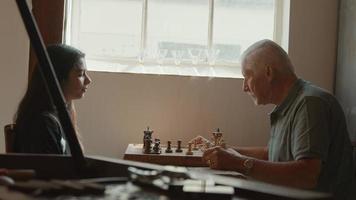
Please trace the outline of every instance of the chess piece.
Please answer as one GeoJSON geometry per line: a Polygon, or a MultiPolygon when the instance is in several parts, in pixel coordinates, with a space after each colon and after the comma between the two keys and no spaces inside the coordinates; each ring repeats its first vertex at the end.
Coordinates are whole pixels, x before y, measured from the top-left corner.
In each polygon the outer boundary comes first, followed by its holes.
{"type": "Polygon", "coordinates": [[[186,155],[193,155],[192,147],[192,143],[190,141],[188,144],[188,152],[187,150],[186,155]]]}
{"type": "Polygon", "coordinates": [[[146,139],[145,138],[144,143],[143,153],[147,154],[151,153],[151,146],[152,140],[150,139],[146,139]]]}
{"type": "Polygon", "coordinates": [[[155,139],[153,150],[154,153],[156,154],[160,154],[161,152],[160,143],[160,139],[155,139]]]}
{"type": "Polygon", "coordinates": [[[181,145],[182,141],[180,140],[178,140],[177,143],[177,150],[176,148],[175,152],[180,153],[182,152],[181,145]]]}
{"type": "Polygon", "coordinates": [[[165,151],[167,153],[172,153],[173,152],[171,148],[171,141],[168,141],[167,143],[167,147],[165,151]]]}
{"type": "Polygon", "coordinates": [[[221,145],[222,137],[223,133],[219,131],[221,130],[218,128],[217,131],[212,133],[213,137],[214,146],[219,146],[221,145]]]}
{"type": "Polygon", "coordinates": [[[190,142],[194,145],[193,147],[193,151],[198,150],[202,150],[203,152],[206,146],[206,143],[208,143],[212,144],[209,140],[200,135],[197,135],[197,136],[190,140],[189,142],[190,142]]]}
{"type": "Polygon", "coordinates": [[[145,149],[145,144],[146,144],[145,140],[151,140],[151,144],[152,142],[152,134],[154,131],[149,129],[149,127],[146,128],[148,129],[144,131],[143,144],[143,149],[145,149]]]}

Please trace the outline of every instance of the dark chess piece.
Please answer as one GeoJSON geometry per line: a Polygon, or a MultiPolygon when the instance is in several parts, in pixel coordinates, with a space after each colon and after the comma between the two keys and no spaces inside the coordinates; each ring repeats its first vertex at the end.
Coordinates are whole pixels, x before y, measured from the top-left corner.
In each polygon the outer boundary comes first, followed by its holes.
{"type": "Polygon", "coordinates": [[[151,146],[152,140],[150,139],[145,139],[144,142],[143,153],[147,154],[151,153],[151,146]]]}
{"type": "Polygon", "coordinates": [[[182,152],[181,145],[182,141],[180,140],[178,140],[177,143],[177,150],[176,148],[175,152],[180,153],[182,152]]]}
{"type": "Polygon", "coordinates": [[[161,150],[160,145],[160,139],[155,139],[153,150],[154,153],[159,154],[162,152],[159,150],[161,150]]]}
{"type": "Polygon", "coordinates": [[[149,127],[146,128],[148,129],[144,131],[143,143],[143,147],[145,150],[145,140],[148,139],[146,140],[151,140],[152,142],[152,134],[154,131],[149,129],[149,127]]]}
{"type": "Polygon", "coordinates": [[[167,143],[167,147],[165,151],[167,153],[172,153],[173,152],[171,148],[171,141],[168,141],[167,143]]]}

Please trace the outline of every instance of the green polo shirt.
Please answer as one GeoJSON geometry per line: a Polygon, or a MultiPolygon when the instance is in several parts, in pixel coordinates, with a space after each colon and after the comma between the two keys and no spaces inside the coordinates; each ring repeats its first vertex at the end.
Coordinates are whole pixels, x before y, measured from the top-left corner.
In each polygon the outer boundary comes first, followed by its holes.
{"type": "Polygon", "coordinates": [[[292,161],[307,158],[316,158],[322,161],[321,171],[316,190],[333,193],[336,197],[341,198],[347,191],[353,178],[353,171],[352,148],[348,133],[344,114],[340,105],[334,96],[323,90],[301,79],[298,79],[283,102],[274,109],[270,115],[271,127],[271,135],[269,143],[269,160],[275,162],[292,161]]]}

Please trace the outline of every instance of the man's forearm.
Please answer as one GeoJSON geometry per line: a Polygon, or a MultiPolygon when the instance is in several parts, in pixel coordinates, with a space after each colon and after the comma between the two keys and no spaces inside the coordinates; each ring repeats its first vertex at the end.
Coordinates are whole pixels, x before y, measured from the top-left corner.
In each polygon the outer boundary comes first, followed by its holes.
{"type": "Polygon", "coordinates": [[[250,171],[248,175],[249,176],[257,180],[258,180],[275,184],[294,187],[306,189],[312,189],[316,186],[320,171],[321,161],[317,159],[304,159],[302,160],[286,162],[271,162],[260,160],[254,160],[254,166],[250,171]]]}
{"type": "Polygon", "coordinates": [[[268,160],[268,151],[267,147],[235,147],[233,148],[241,154],[246,156],[251,157],[262,160],[268,160]]]}

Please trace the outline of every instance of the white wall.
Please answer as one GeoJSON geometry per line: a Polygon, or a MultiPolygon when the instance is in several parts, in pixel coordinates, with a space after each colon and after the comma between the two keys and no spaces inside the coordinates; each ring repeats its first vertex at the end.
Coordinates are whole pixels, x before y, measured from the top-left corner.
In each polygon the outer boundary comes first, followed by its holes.
{"type": "MultiPolygon", "coordinates": [[[[168,140],[182,139],[184,143],[190,138],[198,134],[207,136],[212,131],[218,127],[224,131],[226,140],[229,144],[238,145],[265,145],[269,136],[269,122],[268,113],[273,107],[269,106],[255,107],[247,95],[241,91],[242,79],[218,79],[128,74],[107,73],[91,72],[93,82],[85,98],[77,102],[77,107],[79,118],[79,125],[87,153],[116,157],[121,157],[128,143],[138,143],[142,141],[143,130],[148,126],[155,130],[154,136],[161,138],[163,144],[168,140]]],[[[333,82],[336,50],[337,0],[291,0],[290,33],[289,52],[299,74],[327,89],[332,90],[333,82]]],[[[0,104],[1,113],[19,99],[17,95],[12,95],[11,100],[0,104]]],[[[12,47],[17,57],[27,60],[26,52],[18,52],[18,48],[12,47]]],[[[14,73],[16,79],[23,80],[25,70],[18,70],[18,74],[14,73]]],[[[4,10],[13,13],[8,8],[0,5],[0,13],[4,10]]],[[[4,114],[6,121],[12,116],[8,112],[4,114]]],[[[1,59],[0,66],[9,64],[1,59]]],[[[18,40],[15,35],[10,39],[14,42],[18,40]]],[[[6,51],[8,47],[0,47],[1,51],[6,51]]],[[[10,40],[2,37],[1,40],[10,40]]],[[[11,68],[6,68],[7,73],[11,68]]],[[[1,79],[5,75],[1,74],[1,79]]],[[[0,87],[4,87],[2,83],[0,87]]]]}
{"type": "Polygon", "coordinates": [[[4,152],[4,139],[3,128],[5,124],[11,123],[19,101],[26,87],[28,70],[28,65],[29,41],[14,0],[1,0],[0,3],[0,95],[0,152],[4,152]]]}
{"type": "Polygon", "coordinates": [[[338,8],[338,0],[291,0],[290,18],[289,49],[289,53],[294,64],[297,72],[300,76],[322,86],[331,91],[333,91],[335,72],[337,49],[338,8]]]}
{"type": "Polygon", "coordinates": [[[84,143],[89,153],[99,154],[120,157],[128,143],[142,143],[143,131],[148,125],[155,131],[154,136],[160,138],[163,144],[168,140],[176,141],[181,138],[184,142],[198,134],[207,136],[218,127],[224,130],[227,143],[246,145],[265,145],[268,135],[268,119],[267,112],[271,109],[255,107],[249,97],[241,92],[242,81],[237,79],[216,79],[169,76],[100,73],[91,73],[93,82],[85,98],[78,102],[77,106],[80,114],[79,123],[83,136],[84,143]]]}

